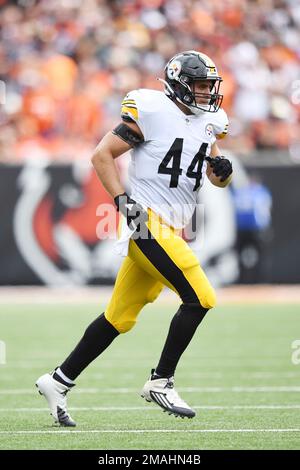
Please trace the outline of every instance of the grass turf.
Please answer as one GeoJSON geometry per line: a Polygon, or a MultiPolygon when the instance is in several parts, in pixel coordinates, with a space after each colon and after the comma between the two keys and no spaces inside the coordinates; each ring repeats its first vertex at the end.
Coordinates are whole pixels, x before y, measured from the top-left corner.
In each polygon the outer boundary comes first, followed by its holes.
{"type": "Polygon", "coordinates": [[[54,426],[44,398],[37,394],[34,384],[37,377],[59,364],[75,345],[87,325],[103,310],[103,306],[90,304],[62,305],[0,305],[0,340],[5,341],[7,349],[7,364],[0,366],[0,449],[240,449],[300,449],[300,366],[292,363],[292,342],[299,337],[299,305],[223,305],[210,312],[199,328],[190,346],[183,356],[176,374],[176,387],[185,400],[196,408],[197,416],[192,420],[184,420],[167,415],[153,404],[148,404],[139,397],[139,391],[158,360],[170,320],[176,309],[175,305],[160,304],[159,300],[144,309],[135,328],[130,332],[116,339],[109,349],[86,370],[77,381],[77,385],[68,398],[70,412],[78,424],[74,431],[54,426]]]}

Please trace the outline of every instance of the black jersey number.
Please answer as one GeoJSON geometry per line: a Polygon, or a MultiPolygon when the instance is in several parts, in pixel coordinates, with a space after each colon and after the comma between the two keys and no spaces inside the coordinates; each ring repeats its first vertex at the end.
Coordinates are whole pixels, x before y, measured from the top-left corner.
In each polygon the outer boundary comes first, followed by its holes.
{"type": "MultiPolygon", "coordinates": [[[[158,173],[171,175],[169,187],[171,188],[175,188],[178,186],[179,178],[183,171],[180,167],[181,156],[183,147],[183,138],[176,138],[162,161],[159,166],[158,173]]],[[[201,147],[193,159],[187,170],[186,176],[190,178],[194,178],[196,180],[194,185],[193,192],[199,188],[202,176],[202,169],[203,161],[207,151],[208,143],[202,143],[201,147]]]]}
{"type": "Polygon", "coordinates": [[[169,187],[172,188],[176,188],[178,185],[179,176],[181,175],[183,170],[180,167],[180,163],[183,146],[183,138],[176,138],[164,158],[160,164],[158,169],[158,173],[171,175],[169,187]],[[168,167],[169,163],[172,165],[168,167]]]}

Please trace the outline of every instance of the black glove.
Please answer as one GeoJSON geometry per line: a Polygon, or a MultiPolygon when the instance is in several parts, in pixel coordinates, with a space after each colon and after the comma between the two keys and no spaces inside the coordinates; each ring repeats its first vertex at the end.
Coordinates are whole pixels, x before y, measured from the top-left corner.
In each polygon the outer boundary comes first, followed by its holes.
{"type": "Polygon", "coordinates": [[[232,164],[227,158],[220,156],[218,156],[214,158],[210,157],[205,158],[209,163],[213,170],[213,173],[218,177],[222,176],[221,177],[220,181],[223,182],[233,173],[232,164]]]}
{"type": "Polygon", "coordinates": [[[132,229],[141,229],[140,224],[144,224],[148,219],[148,214],[141,205],[134,200],[129,197],[126,192],[119,195],[114,198],[115,203],[118,211],[119,211],[125,216],[127,221],[127,225],[132,229]]]}

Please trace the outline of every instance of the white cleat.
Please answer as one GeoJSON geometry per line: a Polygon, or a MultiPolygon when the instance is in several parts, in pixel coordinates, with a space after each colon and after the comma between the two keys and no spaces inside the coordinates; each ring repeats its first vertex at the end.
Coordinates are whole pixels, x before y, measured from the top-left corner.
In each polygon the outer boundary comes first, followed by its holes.
{"type": "Polygon", "coordinates": [[[189,407],[189,405],[180,398],[174,387],[174,377],[168,378],[161,378],[153,379],[154,368],[151,372],[150,379],[146,382],[141,392],[141,397],[149,402],[153,402],[160,406],[166,412],[170,415],[172,414],[176,416],[192,418],[196,415],[195,411],[189,407]]]}
{"type": "Polygon", "coordinates": [[[44,374],[37,380],[36,385],[38,389],[39,393],[45,397],[47,401],[52,415],[56,423],[58,423],[62,426],[71,427],[75,427],[76,424],[68,413],[67,410],[67,402],[66,395],[71,388],[59,382],[53,378],[51,374],[44,374]]]}

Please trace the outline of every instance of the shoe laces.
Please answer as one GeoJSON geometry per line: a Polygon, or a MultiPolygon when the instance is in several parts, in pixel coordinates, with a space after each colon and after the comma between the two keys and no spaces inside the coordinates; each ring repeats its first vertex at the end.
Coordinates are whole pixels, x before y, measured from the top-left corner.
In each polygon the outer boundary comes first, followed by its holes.
{"type": "Polygon", "coordinates": [[[173,389],[174,387],[174,382],[173,378],[169,378],[168,377],[167,382],[164,388],[166,388],[173,389]]]}
{"type": "Polygon", "coordinates": [[[175,389],[174,386],[174,382],[173,378],[169,378],[171,379],[168,379],[167,383],[164,388],[167,388],[168,390],[168,398],[172,400],[173,404],[172,402],[173,406],[175,404],[178,406],[185,407],[189,407],[185,401],[181,399],[181,398],[178,393],[175,389]]]}

